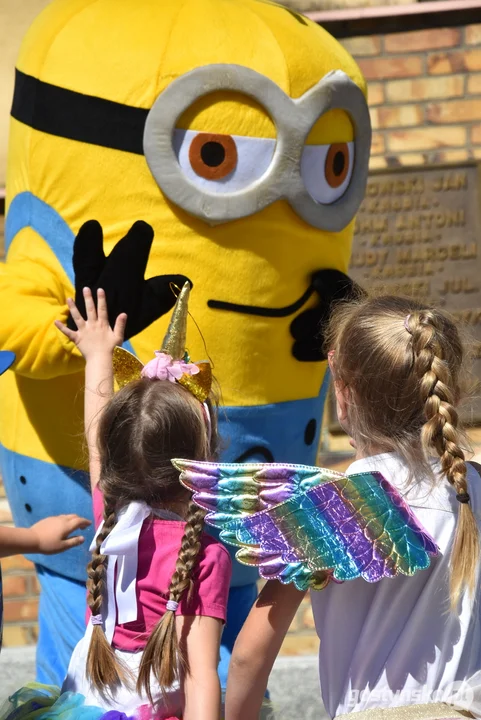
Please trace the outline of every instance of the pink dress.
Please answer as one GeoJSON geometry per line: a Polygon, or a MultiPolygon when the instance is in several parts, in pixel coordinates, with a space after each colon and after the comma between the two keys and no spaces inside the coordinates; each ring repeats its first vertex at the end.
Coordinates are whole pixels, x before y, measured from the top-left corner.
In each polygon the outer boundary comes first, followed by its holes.
{"type": "MultiPolygon", "coordinates": [[[[107,592],[103,602],[102,617],[105,633],[120,660],[137,676],[143,649],[152,630],[166,611],[169,584],[174,570],[185,526],[184,522],[171,513],[151,509],[143,503],[132,503],[120,512],[117,524],[102,546],[102,553],[108,554],[107,592]]],[[[172,687],[165,699],[154,683],[155,713],[145,696],[139,696],[133,688],[121,687],[109,697],[102,696],[91,687],[85,675],[86,659],[93,625],[88,621],[85,636],[75,648],[61,692],[71,691],[84,694],[86,702],[106,710],[118,710],[142,720],[158,720],[181,715],[182,703],[181,688],[177,685],[172,687]]],[[[204,533],[196,567],[193,574],[194,588],[190,598],[183,597],[175,614],[183,616],[209,616],[225,622],[231,571],[231,560],[228,552],[220,542],[204,533]]],[[[103,518],[103,499],[100,491],[96,488],[93,495],[94,517],[97,533],[103,518]]]]}

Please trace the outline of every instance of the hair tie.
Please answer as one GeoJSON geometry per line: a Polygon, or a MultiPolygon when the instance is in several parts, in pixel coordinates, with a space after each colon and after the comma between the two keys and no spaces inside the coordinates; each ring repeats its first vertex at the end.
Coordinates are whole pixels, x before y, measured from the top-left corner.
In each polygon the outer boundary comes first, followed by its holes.
{"type": "Polygon", "coordinates": [[[177,601],[169,600],[168,599],[166,606],[167,611],[170,611],[175,613],[178,608],[179,604],[177,601]]]}
{"type": "Polygon", "coordinates": [[[91,622],[93,626],[100,625],[104,624],[103,623],[102,616],[101,614],[96,614],[98,615],[92,615],[91,618],[91,622]]]}
{"type": "Polygon", "coordinates": [[[465,504],[470,502],[470,497],[469,493],[465,492],[464,493],[460,493],[456,494],[456,498],[460,503],[465,504]]]}
{"type": "Polygon", "coordinates": [[[410,320],[411,314],[408,314],[404,319],[404,326],[406,330],[409,334],[412,334],[412,332],[408,325],[410,320]]]}

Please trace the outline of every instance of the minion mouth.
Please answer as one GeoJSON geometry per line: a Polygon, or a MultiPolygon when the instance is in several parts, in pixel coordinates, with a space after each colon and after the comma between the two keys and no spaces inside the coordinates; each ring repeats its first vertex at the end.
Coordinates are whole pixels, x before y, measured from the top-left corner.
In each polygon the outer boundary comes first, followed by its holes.
{"type": "Polygon", "coordinates": [[[290,305],[279,308],[268,308],[251,305],[246,305],[217,300],[209,300],[207,304],[209,308],[249,315],[267,317],[287,317],[295,313],[302,308],[309,299],[316,289],[312,283],[299,299],[290,305]]]}

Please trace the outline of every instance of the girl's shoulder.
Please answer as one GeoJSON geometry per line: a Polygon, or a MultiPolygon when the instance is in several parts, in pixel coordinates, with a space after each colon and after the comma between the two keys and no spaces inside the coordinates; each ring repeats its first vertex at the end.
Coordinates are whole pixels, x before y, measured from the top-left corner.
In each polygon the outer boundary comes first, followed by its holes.
{"type": "Polygon", "coordinates": [[[227,563],[231,566],[232,562],[230,554],[224,544],[218,539],[210,535],[208,531],[204,530],[201,541],[204,553],[204,555],[214,558],[218,558],[227,563]]]}

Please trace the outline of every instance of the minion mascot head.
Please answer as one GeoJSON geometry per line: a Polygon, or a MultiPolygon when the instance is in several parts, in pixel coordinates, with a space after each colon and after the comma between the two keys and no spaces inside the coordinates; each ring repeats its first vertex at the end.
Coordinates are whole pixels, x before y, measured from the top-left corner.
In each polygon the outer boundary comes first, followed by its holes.
{"type": "MultiPolygon", "coordinates": [[[[158,276],[188,277],[194,285],[190,306],[193,321],[188,332],[191,357],[211,356],[222,393],[221,425],[225,440],[224,460],[315,462],[324,395],[326,367],[319,330],[333,299],[342,297],[350,285],[346,279],[354,216],[365,192],[370,144],[370,125],[363,78],[351,56],[322,28],[288,9],[263,0],[54,0],[34,23],[24,41],[18,61],[10,140],[6,234],[8,253],[0,284],[0,301],[12,311],[0,330],[1,346],[17,353],[15,372],[2,377],[0,429],[4,477],[17,524],[29,525],[44,516],[64,512],[91,513],[81,445],[83,366],[79,355],[53,328],[53,319],[68,315],[65,299],[83,284],[104,287],[116,310],[129,313],[129,347],[145,363],[168,326],[155,296],[158,276]],[[128,229],[139,218],[154,229],[154,240],[144,222],[128,229]],[[81,231],[84,221],[97,219],[81,231]]],[[[87,556],[85,547],[54,558],[36,558],[44,582],[52,575],[82,582],[87,556]]],[[[235,575],[237,585],[253,582],[250,577],[235,575]]]]}

